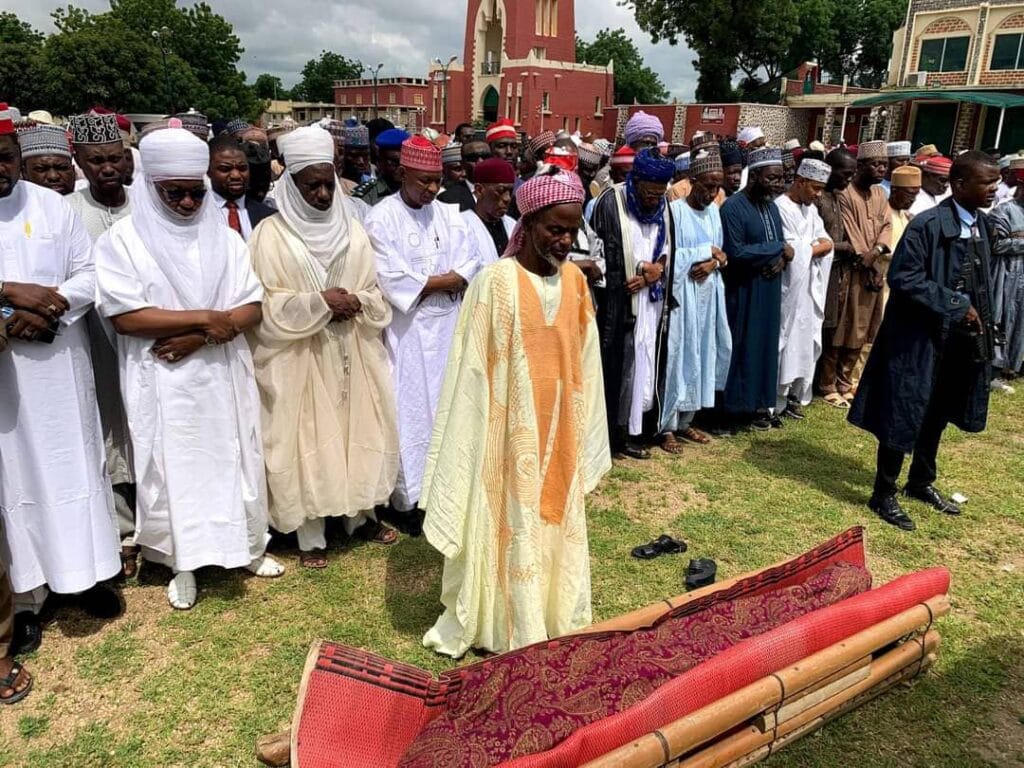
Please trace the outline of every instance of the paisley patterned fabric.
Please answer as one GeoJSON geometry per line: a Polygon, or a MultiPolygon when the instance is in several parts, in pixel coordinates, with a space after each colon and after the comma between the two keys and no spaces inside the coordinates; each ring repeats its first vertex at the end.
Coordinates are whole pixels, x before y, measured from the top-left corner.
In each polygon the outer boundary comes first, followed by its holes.
{"type": "Polygon", "coordinates": [[[790,585],[726,601],[715,601],[699,612],[673,610],[651,627],[627,633],[586,634],[532,647],[527,652],[508,654],[465,669],[459,690],[449,697],[447,711],[425,727],[400,762],[402,768],[481,768],[552,749],[578,729],[625,710],[649,697],[657,688],[687,670],[746,639],[759,635],[805,615],[870,589],[870,574],[861,566],[837,561],[801,584],[790,585]]]}

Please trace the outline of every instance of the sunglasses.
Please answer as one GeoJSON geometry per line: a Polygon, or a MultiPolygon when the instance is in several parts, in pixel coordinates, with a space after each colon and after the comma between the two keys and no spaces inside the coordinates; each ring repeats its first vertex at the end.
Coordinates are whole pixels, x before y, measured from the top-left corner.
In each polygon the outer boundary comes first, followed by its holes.
{"type": "Polygon", "coordinates": [[[173,189],[171,190],[158,186],[161,195],[167,202],[174,203],[178,203],[183,201],[187,196],[196,202],[201,202],[205,197],[208,190],[204,187],[200,187],[192,189],[173,189]]]}
{"type": "Polygon", "coordinates": [[[476,162],[490,158],[492,155],[489,153],[472,153],[463,155],[463,161],[476,162]]]}

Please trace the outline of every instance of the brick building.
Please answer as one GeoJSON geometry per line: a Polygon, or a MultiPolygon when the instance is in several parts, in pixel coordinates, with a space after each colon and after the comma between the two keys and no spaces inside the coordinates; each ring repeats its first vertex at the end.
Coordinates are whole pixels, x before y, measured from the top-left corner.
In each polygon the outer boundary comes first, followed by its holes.
{"type": "Polygon", "coordinates": [[[888,80],[884,93],[861,102],[875,107],[884,122],[886,136],[908,136],[915,144],[934,143],[944,152],[996,146],[1005,153],[1024,147],[1024,0],[910,0],[904,25],[894,33],[888,80]]]}
{"type": "Polygon", "coordinates": [[[348,80],[334,82],[334,102],[345,117],[354,116],[363,123],[378,116],[415,133],[428,124],[427,110],[430,97],[431,85],[426,79],[410,77],[390,77],[388,78],[348,80]]]}
{"type": "Polygon", "coordinates": [[[581,63],[575,61],[575,12],[573,0],[468,0],[464,48],[462,64],[453,64],[446,72],[436,63],[431,72],[432,85],[429,124],[438,129],[451,128],[459,122],[492,121],[502,116],[513,119],[520,131],[532,135],[546,129],[588,132],[601,130],[604,108],[614,101],[613,63],[581,63]],[[445,84],[447,88],[447,116],[445,112],[445,84]]]}

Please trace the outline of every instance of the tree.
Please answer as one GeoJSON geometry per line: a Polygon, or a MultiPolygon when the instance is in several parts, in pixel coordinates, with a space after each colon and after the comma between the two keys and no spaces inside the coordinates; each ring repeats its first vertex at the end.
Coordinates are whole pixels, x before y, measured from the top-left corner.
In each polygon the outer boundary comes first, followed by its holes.
{"type": "Polygon", "coordinates": [[[0,14],[0,59],[4,64],[0,71],[0,96],[12,104],[26,108],[40,104],[40,72],[44,35],[33,28],[30,24],[23,22],[13,13],[4,12],[0,14]]]}
{"type": "Polygon", "coordinates": [[[804,60],[818,60],[832,75],[847,75],[857,84],[878,85],[886,66],[893,31],[902,23],[907,0],[714,0],[699,3],[694,0],[624,0],[634,13],[641,28],[650,34],[655,42],[664,39],[675,45],[682,38],[700,58],[714,57],[715,65],[706,69],[700,66],[699,92],[719,94],[723,91],[722,68],[729,65],[729,77],[739,70],[748,83],[769,82],[785,74],[804,60]]]}
{"type": "Polygon", "coordinates": [[[334,102],[333,84],[337,80],[347,80],[360,78],[364,69],[362,63],[357,60],[351,60],[337,53],[324,50],[317,59],[310,59],[302,69],[302,78],[292,91],[293,98],[313,102],[334,102]]]}
{"type": "Polygon", "coordinates": [[[280,77],[265,73],[259,75],[252,86],[255,97],[262,100],[281,99],[287,100],[291,98],[290,91],[284,87],[280,77]]]}
{"type": "Polygon", "coordinates": [[[614,61],[614,97],[617,104],[641,103],[646,104],[663,103],[668,97],[668,93],[658,74],[645,65],[638,48],[622,29],[604,29],[598,32],[593,42],[588,43],[576,37],[576,61],[604,65],[614,61]]]}

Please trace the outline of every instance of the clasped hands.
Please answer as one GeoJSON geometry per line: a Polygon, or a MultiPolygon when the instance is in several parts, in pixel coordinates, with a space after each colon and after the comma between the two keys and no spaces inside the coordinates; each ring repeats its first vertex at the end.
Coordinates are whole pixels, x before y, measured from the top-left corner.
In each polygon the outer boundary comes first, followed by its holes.
{"type": "Polygon", "coordinates": [[[795,255],[793,248],[789,243],[784,243],[781,255],[764,266],[761,271],[761,276],[766,279],[770,279],[780,274],[793,259],[795,255]]]}
{"type": "Polygon", "coordinates": [[[30,341],[35,340],[38,334],[51,328],[70,307],[69,302],[58,292],[57,288],[28,283],[3,282],[3,299],[15,309],[14,314],[7,321],[9,337],[30,341]]]}
{"type": "Polygon", "coordinates": [[[152,345],[151,352],[160,359],[170,363],[179,362],[205,346],[214,346],[230,342],[241,332],[235,323],[230,311],[207,310],[205,314],[205,319],[202,330],[159,339],[152,345]]]}
{"type": "Polygon", "coordinates": [[[336,287],[320,292],[332,314],[332,321],[345,321],[353,319],[362,312],[361,303],[357,296],[340,287],[336,287]]]}
{"type": "Polygon", "coordinates": [[[632,295],[637,293],[643,288],[659,281],[664,276],[664,263],[660,262],[641,262],[639,266],[640,273],[627,279],[625,287],[628,294],[632,295]]]}

